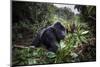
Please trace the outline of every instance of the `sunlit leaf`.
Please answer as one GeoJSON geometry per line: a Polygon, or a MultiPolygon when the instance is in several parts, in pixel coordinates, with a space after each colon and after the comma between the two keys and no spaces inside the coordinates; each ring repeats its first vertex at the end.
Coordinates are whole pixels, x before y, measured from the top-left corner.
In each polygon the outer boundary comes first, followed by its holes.
{"type": "Polygon", "coordinates": [[[75,58],[79,56],[75,53],[71,53],[71,55],[74,59],[75,58]]]}
{"type": "Polygon", "coordinates": [[[84,35],[86,34],[89,33],[89,31],[85,31],[80,34],[84,35]]]}
{"type": "Polygon", "coordinates": [[[65,46],[64,42],[60,42],[61,49],[63,49],[65,46]]]}
{"type": "Polygon", "coordinates": [[[47,55],[48,58],[52,58],[56,57],[56,54],[52,52],[48,52],[47,55]]]}

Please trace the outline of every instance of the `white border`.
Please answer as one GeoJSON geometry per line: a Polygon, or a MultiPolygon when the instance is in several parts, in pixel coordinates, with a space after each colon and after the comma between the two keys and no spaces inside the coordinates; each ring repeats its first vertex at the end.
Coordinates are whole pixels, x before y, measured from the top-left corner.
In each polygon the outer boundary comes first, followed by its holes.
{"type": "MultiPolygon", "coordinates": [[[[8,0],[0,0],[0,67],[9,67],[10,61],[10,1],[8,0]]],[[[100,29],[99,31],[100,27],[100,7],[99,3],[100,5],[100,0],[39,0],[38,1],[39,2],[43,1],[41,2],[50,2],[63,3],[76,4],[91,5],[96,5],[97,7],[97,23],[96,21],[97,27],[97,61],[95,62],[91,62],[77,63],[59,64],[45,65],[37,65],[40,67],[57,67],[55,66],[62,67],[86,67],[84,66],[89,67],[87,66],[92,67],[100,67],[100,40],[99,42],[100,36],[100,29]]],[[[32,2],[34,0],[31,0],[32,2]]],[[[38,0],[35,0],[34,1],[36,1],[38,0]]]]}
{"type": "Polygon", "coordinates": [[[43,2],[47,2],[60,3],[66,3],[73,4],[77,4],[90,5],[96,5],[96,0],[14,0],[17,1],[30,1],[43,2]]]}

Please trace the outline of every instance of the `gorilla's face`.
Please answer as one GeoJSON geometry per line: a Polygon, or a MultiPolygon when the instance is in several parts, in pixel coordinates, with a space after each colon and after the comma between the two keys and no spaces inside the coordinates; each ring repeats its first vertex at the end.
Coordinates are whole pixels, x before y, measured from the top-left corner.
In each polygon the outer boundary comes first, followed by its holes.
{"type": "Polygon", "coordinates": [[[54,26],[55,32],[56,30],[56,35],[58,39],[64,39],[65,35],[66,35],[66,31],[63,25],[59,22],[57,22],[54,26]]]}

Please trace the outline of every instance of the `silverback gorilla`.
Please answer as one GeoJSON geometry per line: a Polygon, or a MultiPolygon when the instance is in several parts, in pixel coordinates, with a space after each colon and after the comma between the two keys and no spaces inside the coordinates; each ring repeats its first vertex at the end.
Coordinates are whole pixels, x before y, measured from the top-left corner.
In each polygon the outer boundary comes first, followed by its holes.
{"type": "Polygon", "coordinates": [[[32,45],[36,47],[40,45],[36,43],[41,42],[46,48],[47,49],[50,51],[55,52],[58,50],[58,46],[57,46],[60,42],[60,40],[64,39],[66,33],[66,29],[64,27],[60,22],[56,22],[56,23],[48,27],[43,29],[44,30],[39,31],[41,32],[37,34],[39,35],[34,39],[36,40],[33,40],[32,45]]]}

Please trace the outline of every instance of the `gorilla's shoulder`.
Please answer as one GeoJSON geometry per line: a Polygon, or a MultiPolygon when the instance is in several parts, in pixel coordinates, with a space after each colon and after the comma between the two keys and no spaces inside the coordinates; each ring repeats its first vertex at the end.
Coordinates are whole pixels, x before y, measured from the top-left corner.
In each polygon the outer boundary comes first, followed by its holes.
{"type": "Polygon", "coordinates": [[[53,28],[52,26],[49,26],[41,30],[41,35],[44,35],[42,34],[47,33],[52,32],[53,28]]]}

